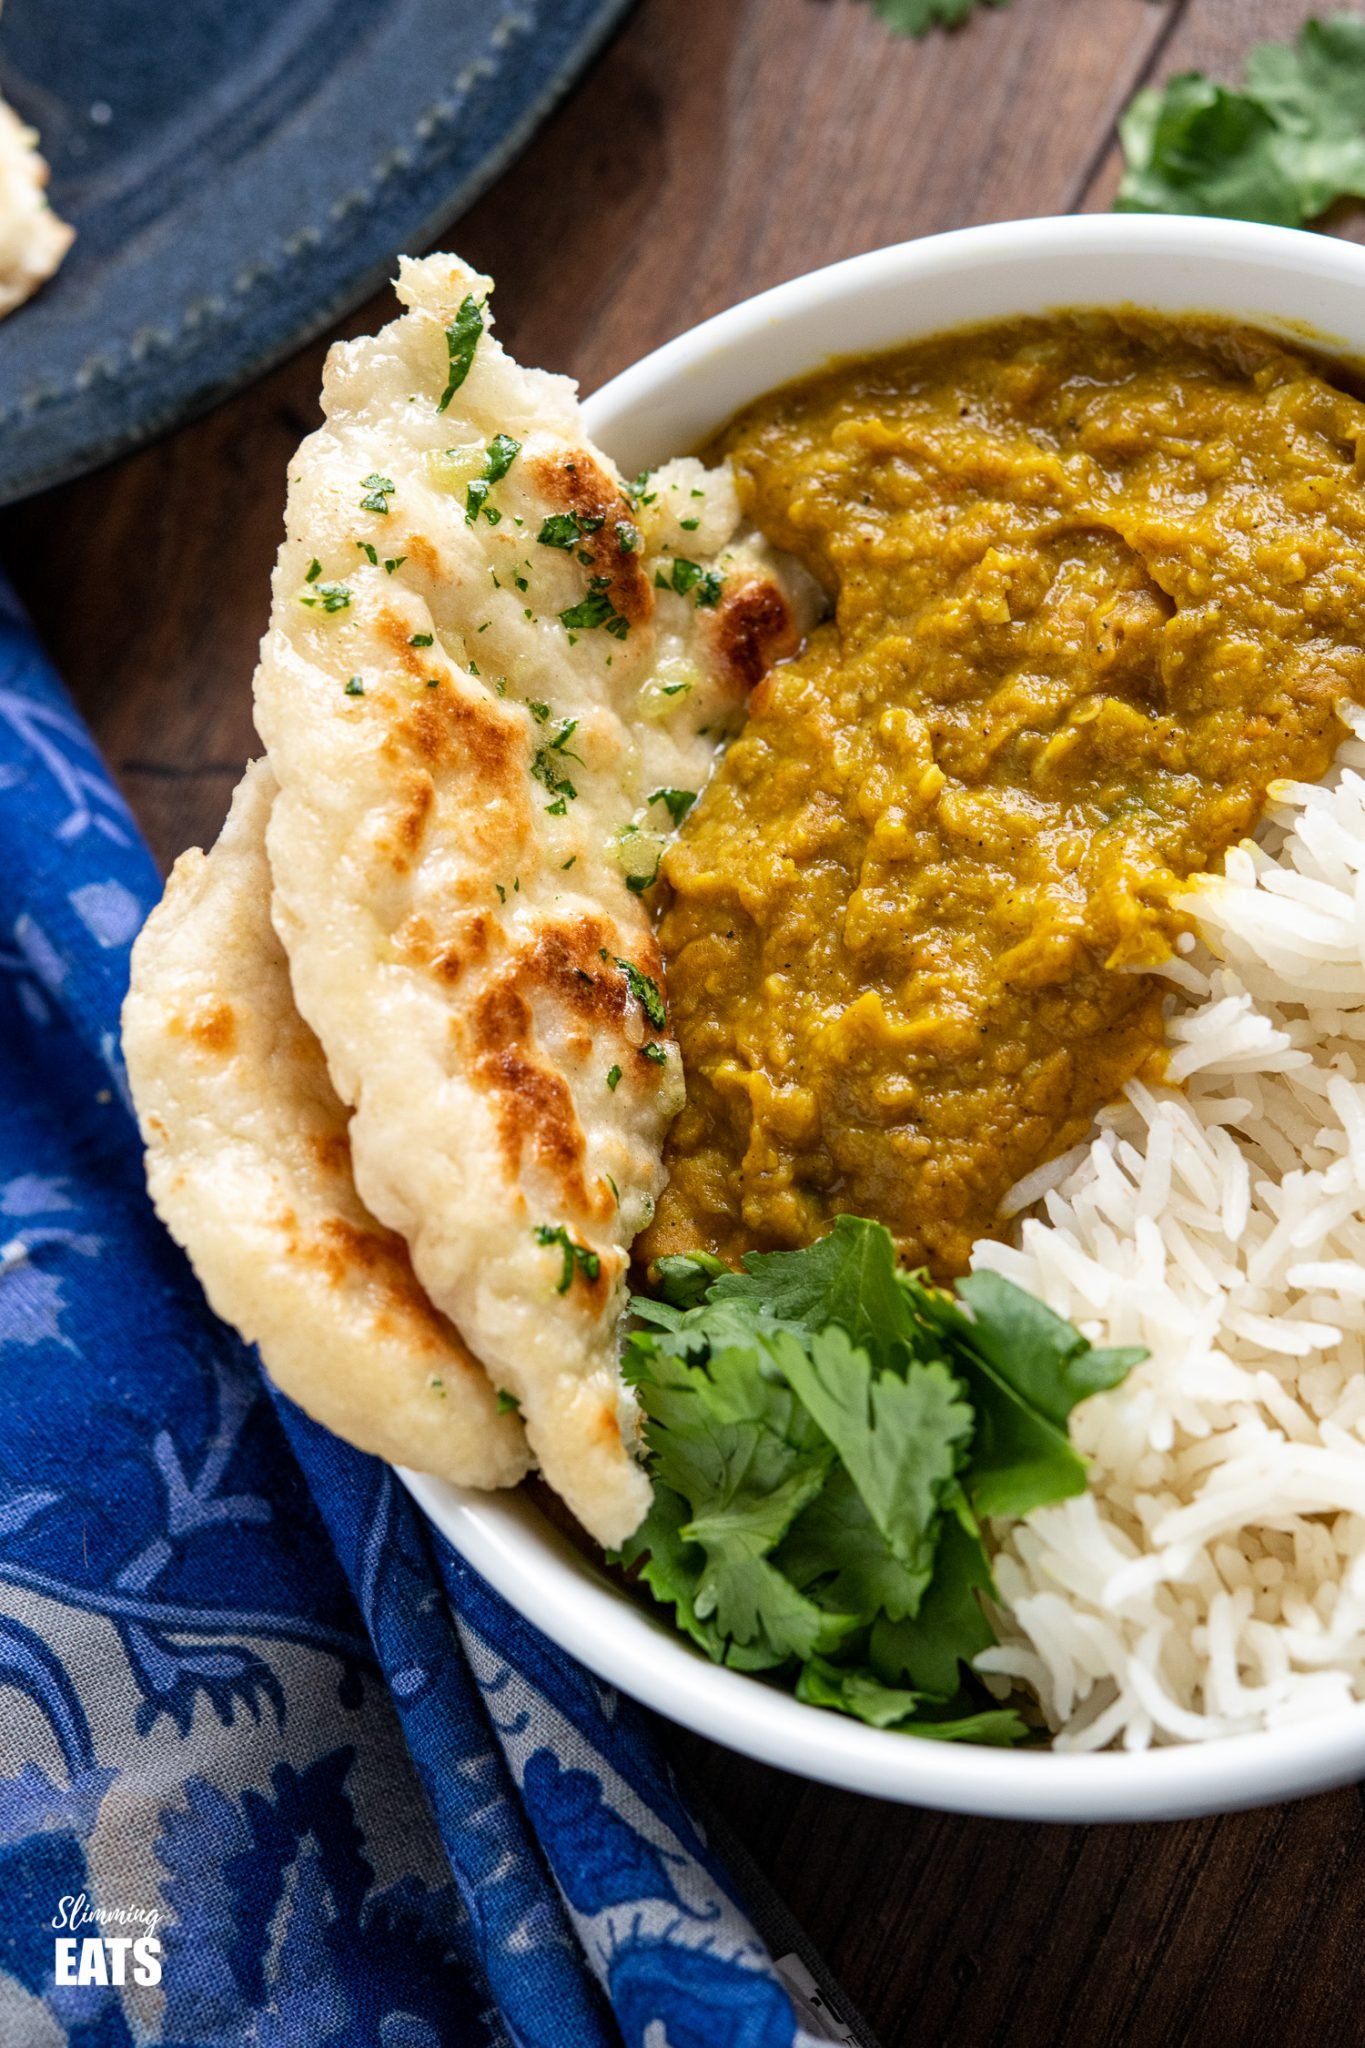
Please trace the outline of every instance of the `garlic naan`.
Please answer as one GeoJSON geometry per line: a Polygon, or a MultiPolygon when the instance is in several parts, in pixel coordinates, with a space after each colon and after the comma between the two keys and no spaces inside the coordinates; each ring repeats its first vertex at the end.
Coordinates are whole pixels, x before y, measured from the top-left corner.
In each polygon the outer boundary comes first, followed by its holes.
{"type": "Polygon", "coordinates": [[[377,1224],[356,1195],[350,1167],[345,1111],[330,1085],[320,1048],[294,1008],[285,960],[269,920],[270,881],[263,838],[274,786],[265,764],[249,768],[215,848],[184,853],[133,951],[132,987],[124,1009],[124,1047],[147,1150],[149,1187],[161,1218],[190,1256],[215,1311],[256,1344],[276,1383],[316,1418],[364,1449],[470,1486],[514,1484],[528,1466],[524,1433],[514,1415],[499,1412],[495,1391],[450,1325],[434,1311],[416,1281],[404,1240],[377,1224]]]}
{"type": "Polygon", "coordinates": [[[292,463],[286,531],[256,686],[257,721],[279,787],[268,829],[274,912],[300,1011],[321,1040],[338,1094],[354,1109],[350,1132],[356,1182],[369,1209],[408,1240],[418,1277],[494,1378],[518,1397],[532,1449],[547,1479],[603,1544],[620,1543],[644,1514],[650,1487],[636,1462],[637,1416],[617,1366],[629,1247],[660,1193],[662,1136],[682,1097],[681,1063],[667,1024],[661,961],[643,899],[663,834],[708,772],[714,748],[764,668],[798,644],[796,603],[762,542],[737,535],[738,509],[730,477],[686,462],[630,490],[584,436],[571,383],[515,365],[489,332],[488,282],[446,255],[402,264],[403,317],[379,334],[332,350],[324,384],[325,423],[292,463]]]}
{"type": "Polygon", "coordinates": [[[38,150],[38,135],[0,98],[0,318],[20,305],[58,268],[74,237],[74,230],[56,216],[47,200],[48,167],[38,150]]]}

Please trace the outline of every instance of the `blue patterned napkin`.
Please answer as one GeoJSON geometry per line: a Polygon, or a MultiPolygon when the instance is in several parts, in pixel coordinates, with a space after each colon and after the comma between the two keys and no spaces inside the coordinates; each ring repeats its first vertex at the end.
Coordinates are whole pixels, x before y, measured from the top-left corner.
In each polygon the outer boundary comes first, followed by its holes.
{"type": "Polygon", "coordinates": [[[267,1386],[252,1356],[209,1314],[192,1274],[149,1208],[116,1037],[130,944],[160,885],[134,824],[12,600],[0,590],[0,1780],[0,2042],[102,2048],[146,2042],[337,2048],[787,2048],[808,2038],[726,1875],[680,1797],[644,1718],[522,1622],[421,1519],[386,1467],[340,1444],[267,1386]]]}

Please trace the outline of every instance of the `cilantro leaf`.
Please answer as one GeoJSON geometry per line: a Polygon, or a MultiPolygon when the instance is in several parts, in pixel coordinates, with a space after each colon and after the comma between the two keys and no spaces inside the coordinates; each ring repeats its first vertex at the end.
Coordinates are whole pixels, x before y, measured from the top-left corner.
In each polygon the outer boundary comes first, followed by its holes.
{"type": "Polygon", "coordinates": [[[796,1687],[797,1697],[808,1703],[838,1710],[880,1729],[893,1729],[923,1737],[1007,1746],[1021,1739],[1027,1731],[1019,1715],[1009,1708],[953,1711],[960,1702],[939,1702],[902,1688],[887,1687],[873,1672],[857,1667],[842,1667],[816,1656],[804,1667],[796,1687]]]}
{"type": "Polygon", "coordinates": [[[651,792],[647,800],[650,804],[663,803],[674,826],[680,825],[697,800],[697,793],[689,790],[667,787],[662,787],[651,792]]]}
{"type": "Polygon", "coordinates": [[[809,1413],[838,1452],[845,1469],[896,1559],[913,1565],[927,1561],[941,1497],[952,1481],[972,1433],[972,1411],[961,1397],[961,1386],[942,1364],[911,1364],[903,1376],[890,1371],[874,1375],[867,1353],[853,1345],[842,1328],[831,1327],[814,1335],[806,1349],[785,1331],[774,1340],[783,1373],[809,1413]]]}
{"type": "Polygon", "coordinates": [[[725,1274],[714,1290],[715,1299],[764,1305],[773,1316],[819,1329],[836,1324],[883,1370],[908,1359],[914,1339],[911,1311],[898,1277],[893,1240],[883,1225],[841,1214],[828,1234],[800,1252],[746,1255],[743,1274],[725,1274]]]}
{"type": "Polygon", "coordinates": [[[478,342],[484,330],[483,308],[471,295],[467,295],[458,309],[455,320],[445,330],[448,354],[448,382],[437,406],[438,413],[444,413],[466,378],[472,365],[478,342]]]}
{"type": "Polygon", "coordinates": [[[796,1520],[775,1557],[779,1566],[801,1590],[832,1609],[867,1615],[882,1612],[898,1620],[917,1612],[934,1571],[932,1553],[913,1566],[896,1557],[846,1470],[836,1467],[822,1491],[796,1520]]]}
{"type": "Polygon", "coordinates": [[[1034,1408],[1062,1427],[1077,1402],[1117,1385],[1146,1354],[1140,1347],[1104,1350],[1093,1348],[1077,1330],[1037,1298],[991,1270],[982,1270],[965,1277],[956,1288],[957,1296],[972,1310],[970,1341],[996,1369],[1034,1408]]]}
{"type": "MultiPolygon", "coordinates": [[[[657,1475],[669,1493],[687,1502],[689,1519],[660,1535],[672,1547],[671,1579],[678,1582],[677,1540],[693,1545],[702,1558],[686,1590],[692,1616],[746,1652],[774,1665],[834,1645],[854,1621],[831,1615],[807,1599],[766,1557],[824,1483],[834,1457],[764,1356],[764,1340],[717,1350],[707,1363],[696,1362],[666,1336],[633,1333],[626,1365],[650,1421],[657,1475]]],[[[632,1555],[653,1545],[653,1508],[630,1545],[632,1555]]]]}
{"type": "Polygon", "coordinates": [[[875,11],[893,31],[920,38],[935,27],[956,28],[965,22],[976,6],[984,4],[998,7],[1008,4],[1008,0],[874,0],[875,11]]]}
{"type": "Polygon", "coordinates": [[[994,1591],[989,1562],[974,1518],[961,1493],[957,1492],[942,1522],[931,1585],[914,1614],[896,1615],[888,1609],[873,1624],[869,1645],[872,1665],[888,1683],[908,1684],[927,1695],[945,1698],[954,1695],[962,1681],[960,1667],[996,1640],[978,1596],[994,1591]]]}
{"type": "Polygon", "coordinates": [[[1249,54],[1243,86],[1228,88],[1191,71],[1137,94],[1119,123],[1127,168],[1114,205],[1120,210],[1215,215],[1297,226],[1317,218],[1340,196],[1365,197],[1365,19],[1343,14],[1328,20],[1308,19],[1293,43],[1259,43],[1249,54]]]}
{"type": "Polygon", "coordinates": [[[632,962],[618,957],[614,964],[621,970],[631,994],[641,1005],[650,1024],[656,1029],[663,1030],[666,1024],[666,1009],[662,995],[656,983],[632,962]]]}

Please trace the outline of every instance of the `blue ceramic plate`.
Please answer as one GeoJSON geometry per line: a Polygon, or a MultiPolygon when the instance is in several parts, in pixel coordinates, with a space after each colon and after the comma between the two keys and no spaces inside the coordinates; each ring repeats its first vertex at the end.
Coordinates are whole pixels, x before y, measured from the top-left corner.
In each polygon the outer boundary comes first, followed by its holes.
{"type": "Polygon", "coordinates": [[[0,23],[0,88],[42,132],[55,205],[79,235],[58,277],[0,327],[0,504],[106,460],[223,396],[331,322],[384,279],[398,250],[422,246],[502,168],[627,7],[628,0],[232,0],[62,0],[10,0],[0,23]]]}

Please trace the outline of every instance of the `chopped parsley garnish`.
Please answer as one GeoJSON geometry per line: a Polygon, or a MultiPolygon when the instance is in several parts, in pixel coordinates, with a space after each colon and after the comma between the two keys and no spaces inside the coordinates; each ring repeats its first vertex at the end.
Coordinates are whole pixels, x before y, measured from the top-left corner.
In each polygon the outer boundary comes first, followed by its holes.
{"type": "MultiPolygon", "coordinates": [[[[675,827],[679,825],[697,800],[697,792],[664,787],[651,792],[648,803],[663,802],[675,827]]],[[[675,687],[688,687],[684,685],[675,687]]]]}
{"type": "Polygon", "coordinates": [[[371,564],[377,566],[378,562],[377,551],[373,544],[367,541],[357,540],[353,543],[366,557],[371,564]]]}
{"type": "Polygon", "coordinates": [[[413,647],[431,647],[434,642],[434,637],[430,632],[411,635],[407,644],[413,647]]]}
{"type": "Polygon", "coordinates": [[[361,480],[362,488],[368,493],[360,502],[363,509],[379,514],[388,514],[390,507],[388,500],[397,491],[393,480],[377,473],[373,473],[361,480]]]}
{"type": "Polygon", "coordinates": [[[572,854],[562,865],[561,871],[567,871],[573,867],[576,861],[577,856],[572,854]]]}
{"type": "Polygon", "coordinates": [[[491,524],[500,523],[501,514],[486,503],[491,488],[506,476],[521,448],[521,443],[505,433],[498,433],[486,449],[483,473],[468,485],[465,518],[472,525],[482,511],[491,524]]]}
{"type": "Polygon", "coordinates": [[[700,517],[694,516],[687,519],[680,520],[679,524],[682,530],[690,532],[698,530],[700,526],[700,517]]]}
{"type": "Polygon", "coordinates": [[[636,553],[643,547],[643,537],[638,527],[628,520],[618,520],[615,525],[615,532],[619,546],[624,553],[636,553]]]}
{"type": "Polygon", "coordinates": [[[537,723],[545,723],[550,715],[550,708],[548,704],[538,700],[528,700],[527,708],[537,723]]]}
{"type": "Polygon", "coordinates": [[[496,1410],[498,1414],[521,1414],[520,1402],[515,1395],[506,1390],[498,1390],[496,1400],[496,1410]]]}
{"type": "Polygon", "coordinates": [[[626,486],[626,495],[635,505],[648,505],[654,503],[658,493],[648,493],[646,489],[651,475],[650,470],[642,470],[632,482],[626,486]]]}
{"type": "Polygon", "coordinates": [[[407,558],[406,556],[386,559],[383,565],[387,573],[391,575],[403,565],[407,558]]]}
{"type": "Polygon", "coordinates": [[[349,607],[352,593],[346,585],[334,582],[315,582],[310,589],[300,594],[300,602],[311,608],[320,608],[330,614],[349,607]]]}
{"type": "Polygon", "coordinates": [[[619,1064],[613,1064],[606,1075],[606,1085],[609,1091],[615,1092],[621,1078],[622,1071],[619,1064]]]}
{"type": "Polygon", "coordinates": [[[513,576],[514,585],[520,592],[525,593],[529,587],[528,579],[519,572],[513,576]]]}
{"type": "Polygon", "coordinates": [[[615,963],[622,972],[632,995],[639,1001],[650,1023],[657,1029],[663,1029],[666,1024],[666,1011],[663,998],[655,982],[630,961],[616,957],[615,963]]]}
{"type": "Polygon", "coordinates": [[[555,800],[546,807],[548,815],[561,816],[566,815],[568,801],[576,799],[578,793],[572,782],[560,772],[559,764],[554,757],[555,750],[549,746],[542,746],[536,751],[531,766],[531,773],[555,800]]]}
{"type": "Polygon", "coordinates": [[[559,613],[560,623],[572,634],[601,627],[613,637],[624,641],[629,633],[629,621],[617,611],[610,595],[610,577],[597,575],[591,579],[588,595],[575,605],[559,613]]]}
{"type": "Polygon", "coordinates": [[[584,537],[598,531],[604,523],[604,516],[587,516],[571,512],[549,515],[544,520],[537,536],[539,544],[571,552],[584,537]]]}
{"type": "Polygon", "coordinates": [[[455,319],[445,330],[448,352],[449,375],[446,387],[437,405],[437,412],[444,413],[453,397],[464,382],[472,365],[476,348],[484,329],[483,309],[472,295],[467,295],[460,306],[455,319]]]}
{"type": "Polygon", "coordinates": [[[712,609],[716,607],[724,585],[724,576],[716,570],[703,571],[700,564],[680,556],[672,562],[671,578],[662,568],[656,571],[655,588],[670,589],[682,597],[695,593],[694,601],[701,608],[712,609]]]}
{"type": "Polygon", "coordinates": [[[596,1283],[600,1273],[600,1258],[597,1253],[573,1239],[564,1225],[553,1227],[543,1224],[535,1228],[534,1237],[539,1246],[559,1246],[563,1253],[563,1264],[556,1292],[562,1295],[568,1292],[577,1270],[589,1284],[596,1283]]]}
{"type": "Polygon", "coordinates": [[[689,690],[693,686],[688,682],[681,682],[662,686],[662,694],[670,698],[676,695],[689,690]]]}
{"type": "MultiPolygon", "coordinates": [[[[567,753],[567,744],[577,727],[580,720],[576,718],[563,721],[558,732],[550,743],[553,750],[562,753],[567,753]]],[[[569,755],[569,758],[580,759],[575,755],[569,755]]]]}
{"type": "Polygon", "coordinates": [[[352,675],[344,686],[344,693],[350,696],[360,696],[364,694],[364,682],[360,676],[352,675]]]}
{"type": "Polygon", "coordinates": [[[657,1065],[665,1065],[667,1061],[667,1052],[663,1046],[655,1042],[650,1042],[640,1048],[641,1055],[648,1060],[657,1065]]]}
{"type": "Polygon", "coordinates": [[[322,565],[318,559],[313,557],[305,574],[305,582],[312,584],[322,575],[322,565]]]}
{"type": "Polygon", "coordinates": [[[506,900],[506,892],[503,886],[495,881],[494,886],[499,897],[500,903],[505,904],[506,900]]]}

